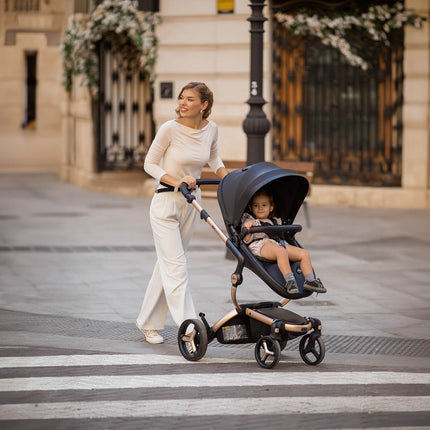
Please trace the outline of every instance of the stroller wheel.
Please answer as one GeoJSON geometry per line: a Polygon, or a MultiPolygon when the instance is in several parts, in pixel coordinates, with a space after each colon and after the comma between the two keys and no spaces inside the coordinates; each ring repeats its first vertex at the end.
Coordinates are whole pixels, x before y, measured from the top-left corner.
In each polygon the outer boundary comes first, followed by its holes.
{"type": "Polygon", "coordinates": [[[255,357],[258,364],[262,367],[268,369],[275,367],[278,363],[280,359],[281,353],[281,348],[279,342],[269,336],[264,336],[259,339],[256,344],[255,349],[255,357]]]}
{"type": "Polygon", "coordinates": [[[303,336],[300,342],[299,350],[301,357],[306,364],[311,365],[316,365],[320,363],[323,359],[325,355],[325,346],[321,336],[314,333],[303,336]]]}
{"type": "Polygon", "coordinates": [[[205,325],[200,320],[194,319],[188,319],[183,322],[179,328],[178,333],[178,343],[179,349],[184,358],[190,361],[199,361],[205,354],[207,349],[208,341],[207,331],[205,325]]]}

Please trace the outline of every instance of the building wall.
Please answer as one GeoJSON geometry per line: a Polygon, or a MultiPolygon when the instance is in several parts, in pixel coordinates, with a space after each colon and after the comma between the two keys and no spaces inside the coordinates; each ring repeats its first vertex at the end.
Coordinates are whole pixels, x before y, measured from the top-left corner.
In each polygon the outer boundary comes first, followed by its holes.
{"type": "MultiPolygon", "coordinates": [[[[95,160],[90,100],[87,89],[80,87],[77,80],[71,97],[67,95],[61,85],[61,58],[59,46],[67,21],[73,10],[73,2],[64,0],[40,1],[40,12],[4,13],[4,0],[0,0],[0,172],[19,171],[58,171],[61,178],[87,188],[132,194],[149,194],[152,188],[145,185],[145,174],[95,173],[95,160]],[[25,51],[38,50],[37,118],[35,130],[22,130],[25,69],[25,51]]],[[[224,160],[245,160],[247,139],[241,125],[248,112],[250,55],[250,24],[247,20],[251,13],[248,1],[236,0],[234,14],[217,14],[217,0],[160,0],[160,15],[163,22],[156,28],[159,39],[159,57],[156,65],[154,115],[157,127],[175,116],[176,97],[183,85],[190,81],[205,81],[214,92],[215,102],[211,118],[219,124],[220,152],[224,160]],[[160,97],[160,83],[172,82],[174,96],[169,99],[160,97]]],[[[416,208],[430,207],[430,40],[428,20],[422,29],[406,28],[405,51],[405,81],[402,188],[381,188],[314,185],[310,204],[416,208]]],[[[263,96],[268,103],[264,107],[267,117],[271,120],[271,33],[269,19],[265,24],[263,96]]],[[[406,6],[428,17],[430,6],[427,0],[406,0],[406,6]]],[[[265,152],[267,161],[271,159],[271,132],[266,137],[265,152]]],[[[263,13],[268,17],[270,9],[266,6],[263,13]]]]}
{"type": "MultiPolygon", "coordinates": [[[[405,74],[404,111],[404,141],[402,186],[407,189],[429,189],[430,185],[430,66],[430,29],[428,20],[421,31],[410,27],[406,28],[405,47],[405,74]]],[[[429,17],[430,3],[425,0],[408,0],[405,5],[415,10],[421,15],[429,17]]]]}
{"type": "MultiPolygon", "coordinates": [[[[247,20],[251,13],[251,9],[246,1],[235,1],[235,10],[233,14],[217,14],[217,1],[184,0],[180,2],[173,0],[161,0],[160,5],[161,25],[156,29],[160,41],[159,56],[156,69],[155,96],[155,120],[158,125],[175,116],[176,98],[183,85],[191,81],[204,81],[214,93],[214,106],[211,118],[219,125],[219,144],[222,157],[228,160],[246,160],[246,136],[242,129],[242,123],[250,109],[246,102],[249,98],[250,64],[250,24],[247,20]],[[160,82],[173,82],[173,99],[160,99],[160,82]]],[[[266,21],[263,89],[265,100],[270,99],[270,35],[266,21]]],[[[267,135],[265,147],[270,157],[270,135],[267,135]]],[[[269,105],[265,105],[266,115],[270,117],[269,105]]]]}
{"type": "Polygon", "coordinates": [[[58,104],[66,97],[60,83],[61,70],[61,58],[59,54],[59,46],[64,26],[64,2],[60,0],[47,2],[40,1],[40,12],[5,12],[5,0],[0,0],[0,141],[0,171],[58,171],[60,158],[61,118],[58,104]],[[25,106],[25,81],[26,77],[25,56],[28,51],[37,51],[36,123],[26,129],[22,128],[25,106]]]}
{"type": "Polygon", "coordinates": [[[312,198],[312,204],[373,207],[412,208],[421,208],[430,207],[430,43],[429,20],[430,3],[426,0],[405,0],[405,8],[414,10],[418,14],[428,18],[422,29],[416,29],[410,26],[405,27],[404,84],[402,170],[402,187],[365,187],[317,185],[313,187],[312,198]]]}

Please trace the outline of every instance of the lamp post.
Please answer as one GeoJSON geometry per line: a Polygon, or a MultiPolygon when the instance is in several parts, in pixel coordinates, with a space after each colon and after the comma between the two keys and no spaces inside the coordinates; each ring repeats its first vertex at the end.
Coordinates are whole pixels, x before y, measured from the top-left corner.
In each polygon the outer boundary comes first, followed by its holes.
{"type": "Polygon", "coordinates": [[[267,19],[264,16],[262,11],[265,5],[265,0],[251,0],[250,6],[252,10],[251,16],[247,19],[251,24],[250,32],[251,36],[250,50],[251,54],[250,67],[250,97],[247,102],[250,107],[248,114],[242,125],[244,131],[247,135],[247,165],[253,164],[264,160],[264,138],[270,128],[270,123],[261,107],[266,103],[262,95],[263,91],[263,43],[264,23],[267,19]]]}

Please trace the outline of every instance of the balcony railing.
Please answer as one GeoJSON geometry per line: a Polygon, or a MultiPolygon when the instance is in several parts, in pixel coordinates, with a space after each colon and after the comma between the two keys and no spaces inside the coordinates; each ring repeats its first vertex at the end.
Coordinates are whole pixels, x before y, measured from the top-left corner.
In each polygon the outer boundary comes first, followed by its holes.
{"type": "Polygon", "coordinates": [[[5,12],[35,12],[39,11],[40,5],[40,1],[38,0],[5,0],[5,12]]]}

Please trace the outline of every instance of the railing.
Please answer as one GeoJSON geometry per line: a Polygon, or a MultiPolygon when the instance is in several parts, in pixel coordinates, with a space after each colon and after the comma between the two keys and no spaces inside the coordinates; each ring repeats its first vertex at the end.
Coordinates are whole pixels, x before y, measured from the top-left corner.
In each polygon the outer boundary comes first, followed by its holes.
{"type": "Polygon", "coordinates": [[[115,52],[108,43],[101,43],[99,47],[99,79],[98,142],[98,170],[131,169],[135,167],[142,167],[144,159],[154,136],[154,128],[152,114],[152,90],[149,77],[138,70],[125,67],[124,52],[115,52]]]}
{"type": "Polygon", "coordinates": [[[39,11],[40,4],[40,0],[5,0],[5,12],[32,12],[39,11]]]}

